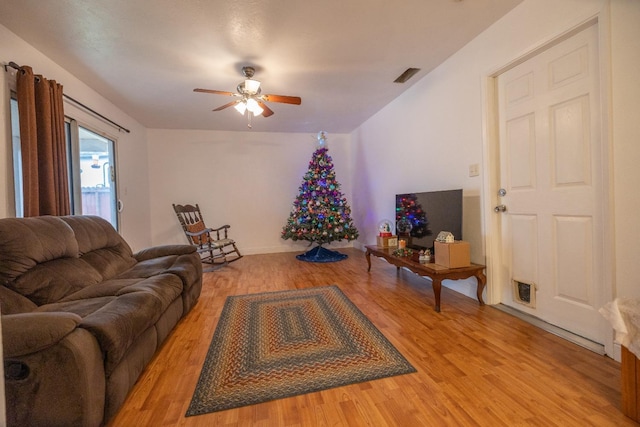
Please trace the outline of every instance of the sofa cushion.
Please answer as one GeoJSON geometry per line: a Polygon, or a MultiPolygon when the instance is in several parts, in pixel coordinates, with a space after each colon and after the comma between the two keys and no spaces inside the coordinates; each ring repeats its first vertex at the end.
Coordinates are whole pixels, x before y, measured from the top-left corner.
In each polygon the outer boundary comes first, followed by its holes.
{"type": "Polygon", "coordinates": [[[68,224],[74,233],[74,236],[78,243],[78,249],[81,255],[99,249],[113,247],[118,247],[120,252],[124,255],[133,256],[129,246],[108,221],[98,216],[85,215],[83,216],[64,216],[59,218],[68,224]]]}
{"type": "Polygon", "coordinates": [[[146,278],[163,273],[171,273],[176,275],[181,278],[184,287],[189,287],[200,279],[201,271],[201,263],[200,258],[190,255],[169,255],[161,257],[148,259],[139,262],[134,266],[119,275],[117,279],[138,278],[146,278]]]}
{"type": "Polygon", "coordinates": [[[5,285],[34,267],[38,264],[60,258],[77,258],[79,254],[78,245],[73,231],[61,218],[44,216],[31,218],[6,218],[0,221],[0,253],[2,257],[0,264],[0,285],[5,285]]]}
{"type": "Polygon", "coordinates": [[[83,260],[78,258],[61,258],[38,264],[11,282],[7,283],[7,287],[26,297],[39,306],[55,302],[87,286],[98,283],[102,280],[102,276],[93,268],[83,260]]]}
{"type": "Polygon", "coordinates": [[[76,296],[82,295],[86,298],[74,299],[72,295],[63,301],[39,307],[37,311],[62,311],[79,315],[82,319],[79,326],[90,331],[97,339],[105,356],[105,372],[109,375],[136,340],[146,329],[153,326],[174,300],[180,297],[183,288],[181,280],[173,274],[162,274],[147,279],[106,281],[83,289],[76,296]],[[105,295],[109,290],[113,295],[105,295]]]}
{"type": "Polygon", "coordinates": [[[117,299],[109,303],[99,310],[83,319],[80,326],[90,331],[98,340],[102,349],[105,353],[105,371],[107,376],[116,368],[125,354],[138,337],[148,328],[155,324],[173,300],[179,297],[182,290],[182,285],[180,279],[173,275],[162,275],[150,278],[131,286],[122,289],[117,299]]]}
{"type": "Polygon", "coordinates": [[[4,315],[26,313],[33,311],[37,306],[32,301],[20,294],[4,286],[0,286],[0,312],[4,315]]]}
{"type": "Polygon", "coordinates": [[[34,312],[61,312],[72,313],[81,317],[84,318],[94,313],[118,298],[114,296],[103,296],[101,297],[90,298],[79,300],[60,302],[44,305],[37,308],[34,312]]]}
{"type": "Polygon", "coordinates": [[[191,245],[175,244],[171,244],[169,245],[162,245],[143,249],[134,254],[134,256],[138,262],[139,262],[154,258],[158,258],[171,255],[186,255],[197,252],[197,247],[191,245]]]}
{"type": "Polygon", "coordinates": [[[138,283],[141,279],[139,278],[133,278],[131,279],[113,279],[101,282],[99,284],[88,286],[74,293],[67,296],[59,301],[60,303],[109,296],[116,296],[121,289],[138,283]]]}
{"type": "Polygon", "coordinates": [[[66,216],[61,218],[73,231],[78,244],[78,250],[82,259],[99,273],[104,280],[112,278],[133,266],[136,262],[130,247],[109,222],[102,218],[95,216],[66,216]]]}
{"type": "Polygon", "coordinates": [[[136,263],[135,258],[122,254],[118,248],[104,248],[102,249],[98,249],[83,255],[81,259],[86,262],[99,272],[104,280],[107,280],[117,276],[122,272],[132,267],[136,263]]]}

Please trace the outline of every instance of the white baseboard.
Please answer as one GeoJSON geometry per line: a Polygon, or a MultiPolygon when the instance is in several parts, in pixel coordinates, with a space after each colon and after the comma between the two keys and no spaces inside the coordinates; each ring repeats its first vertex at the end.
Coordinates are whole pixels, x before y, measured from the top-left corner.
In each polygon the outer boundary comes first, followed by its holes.
{"type": "Polygon", "coordinates": [[[615,343],[614,341],[613,350],[613,355],[610,355],[614,360],[620,363],[621,363],[621,346],[619,343],[615,343]]]}

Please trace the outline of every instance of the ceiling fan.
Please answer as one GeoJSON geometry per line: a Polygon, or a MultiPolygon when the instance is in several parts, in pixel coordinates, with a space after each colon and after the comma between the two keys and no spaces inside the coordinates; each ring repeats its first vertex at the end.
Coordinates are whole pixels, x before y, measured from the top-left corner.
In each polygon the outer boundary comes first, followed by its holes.
{"type": "Polygon", "coordinates": [[[266,94],[261,94],[261,82],[253,79],[255,68],[248,66],[242,67],[242,73],[246,79],[237,86],[237,93],[232,92],[197,88],[193,91],[198,92],[230,96],[238,98],[213,110],[214,111],[220,111],[232,106],[242,115],[247,113],[249,120],[248,127],[251,127],[251,117],[261,115],[265,118],[275,114],[264,102],[274,102],[298,105],[301,104],[301,97],[266,94]]]}

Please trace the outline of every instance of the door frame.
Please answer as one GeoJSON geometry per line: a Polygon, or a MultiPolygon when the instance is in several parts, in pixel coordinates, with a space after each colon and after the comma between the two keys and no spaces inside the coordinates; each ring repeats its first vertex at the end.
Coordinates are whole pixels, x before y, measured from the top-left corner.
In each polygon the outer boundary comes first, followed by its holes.
{"type": "MultiPolygon", "coordinates": [[[[613,151],[610,122],[611,106],[610,85],[611,81],[610,68],[610,33],[608,8],[603,10],[563,32],[556,34],[505,64],[500,65],[484,74],[482,81],[483,110],[482,114],[483,134],[483,168],[486,172],[483,177],[484,198],[483,196],[484,226],[486,232],[485,247],[487,270],[487,304],[497,304],[501,302],[501,285],[507,279],[502,260],[501,220],[503,216],[494,213],[493,208],[499,204],[498,191],[500,187],[500,152],[499,147],[497,79],[499,75],[536,55],[554,45],[593,25],[598,29],[600,86],[601,156],[602,156],[603,196],[602,210],[604,231],[603,266],[605,282],[601,291],[604,300],[609,301],[615,299],[615,260],[613,186],[613,151]]],[[[620,346],[614,344],[614,330],[603,320],[605,353],[616,360],[620,361],[620,346]]]]}

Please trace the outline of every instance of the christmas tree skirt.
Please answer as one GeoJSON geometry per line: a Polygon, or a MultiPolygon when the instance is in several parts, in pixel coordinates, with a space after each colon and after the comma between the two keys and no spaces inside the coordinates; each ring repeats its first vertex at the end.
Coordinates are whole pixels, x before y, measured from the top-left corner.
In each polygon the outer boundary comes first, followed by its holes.
{"type": "Polygon", "coordinates": [[[321,246],[317,246],[310,250],[305,253],[296,256],[297,259],[302,261],[323,263],[340,261],[345,259],[349,256],[339,252],[326,249],[321,246]]]}

